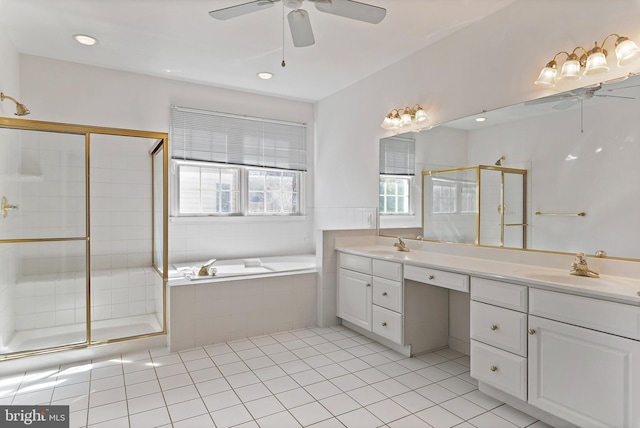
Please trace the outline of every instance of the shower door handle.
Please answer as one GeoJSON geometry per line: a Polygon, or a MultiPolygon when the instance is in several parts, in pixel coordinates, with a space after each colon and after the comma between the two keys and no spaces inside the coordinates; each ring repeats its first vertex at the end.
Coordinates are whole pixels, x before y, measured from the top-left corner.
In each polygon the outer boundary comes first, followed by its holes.
{"type": "Polygon", "coordinates": [[[7,217],[8,211],[17,210],[19,206],[9,204],[7,198],[3,196],[2,199],[1,203],[0,210],[2,213],[2,217],[5,218],[7,217]]]}

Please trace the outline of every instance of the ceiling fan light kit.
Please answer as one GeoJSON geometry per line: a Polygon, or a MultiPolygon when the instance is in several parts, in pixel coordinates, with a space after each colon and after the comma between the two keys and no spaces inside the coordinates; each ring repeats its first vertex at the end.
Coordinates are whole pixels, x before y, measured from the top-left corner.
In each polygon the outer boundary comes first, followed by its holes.
{"type": "MultiPolygon", "coordinates": [[[[287,16],[288,21],[293,41],[294,47],[304,47],[313,45],[315,41],[308,12],[302,8],[304,1],[314,3],[317,10],[321,12],[369,23],[376,24],[382,21],[386,15],[386,9],[352,0],[283,0],[283,6],[293,9],[287,16]]],[[[225,8],[210,11],[209,15],[213,18],[220,20],[226,20],[267,9],[281,0],[256,0],[225,8]]]]}
{"type": "Polygon", "coordinates": [[[607,52],[604,47],[608,40],[612,37],[616,37],[614,49],[617,60],[618,67],[623,67],[635,61],[640,58],[640,48],[631,40],[627,37],[613,33],[605,37],[601,45],[596,42],[593,48],[587,51],[586,49],[580,46],[574,48],[572,52],[560,51],[545,66],[541,71],[538,78],[534,83],[539,86],[546,87],[554,87],[557,81],[562,79],[569,80],[575,80],[579,79],[584,75],[593,75],[605,73],[609,71],[609,67],[607,64],[607,52]],[[555,59],[561,54],[565,54],[567,57],[558,75],[558,65],[555,59]],[[579,58],[577,52],[583,53],[579,58]]]}

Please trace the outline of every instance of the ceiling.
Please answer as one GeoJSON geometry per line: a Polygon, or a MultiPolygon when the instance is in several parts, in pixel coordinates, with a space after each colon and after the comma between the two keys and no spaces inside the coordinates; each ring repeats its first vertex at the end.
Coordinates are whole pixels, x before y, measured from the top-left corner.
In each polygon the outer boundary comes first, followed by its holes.
{"type": "Polygon", "coordinates": [[[283,2],[258,12],[223,21],[210,18],[209,11],[241,4],[247,0],[0,0],[0,25],[18,52],[33,55],[169,78],[309,101],[320,100],[460,29],[510,4],[516,0],[361,0],[366,3],[387,9],[387,15],[380,24],[370,24],[321,12],[308,0],[303,0],[303,9],[308,11],[316,41],[315,45],[302,48],[293,47],[288,27],[284,30],[284,56],[286,67],[280,67],[283,56],[283,2]],[[99,43],[92,47],[79,45],[71,37],[79,32],[97,37],[99,43]],[[267,70],[275,75],[271,80],[259,80],[255,74],[267,70]]]}

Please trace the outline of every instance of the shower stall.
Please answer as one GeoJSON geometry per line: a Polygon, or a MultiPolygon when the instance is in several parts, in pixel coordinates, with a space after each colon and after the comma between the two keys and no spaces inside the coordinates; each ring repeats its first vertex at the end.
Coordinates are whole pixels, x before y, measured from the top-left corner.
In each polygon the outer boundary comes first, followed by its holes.
{"type": "Polygon", "coordinates": [[[16,119],[0,118],[0,268],[0,360],[143,337],[165,333],[167,265],[168,178],[167,134],[133,130],[93,127],[16,119]]]}
{"type": "Polygon", "coordinates": [[[449,242],[514,248],[527,249],[527,170],[494,166],[477,165],[436,171],[423,171],[423,239],[449,242]]]}

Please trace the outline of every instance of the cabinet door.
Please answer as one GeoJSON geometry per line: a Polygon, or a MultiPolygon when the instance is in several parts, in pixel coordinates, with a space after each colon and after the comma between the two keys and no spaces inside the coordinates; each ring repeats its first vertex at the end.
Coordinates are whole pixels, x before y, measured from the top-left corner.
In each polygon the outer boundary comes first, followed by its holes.
{"type": "Polygon", "coordinates": [[[586,427],[616,427],[635,428],[640,427],[640,407],[637,402],[640,395],[640,342],[529,315],[529,338],[528,395],[530,404],[545,410],[579,426],[586,427]]]}
{"type": "Polygon", "coordinates": [[[371,313],[372,305],[372,279],[370,275],[360,273],[344,269],[340,269],[338,279],[338,294],[337,298],[338,308],[337,315],[341,318],[367,330],[371,331],[371,321],[372,317],[371,313]]]}

